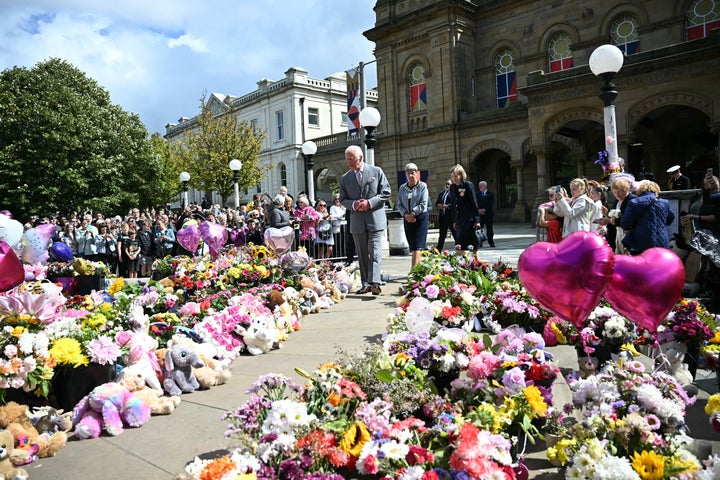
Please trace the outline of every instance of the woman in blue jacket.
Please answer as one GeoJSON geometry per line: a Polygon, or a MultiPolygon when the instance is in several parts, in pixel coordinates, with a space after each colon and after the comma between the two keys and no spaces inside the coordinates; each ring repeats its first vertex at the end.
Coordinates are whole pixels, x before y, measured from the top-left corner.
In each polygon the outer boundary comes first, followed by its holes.
{"type": "Polygon", "coordinates": [[[657,247],[670,248],[668,227],[674,220],[675,216],[667,200],[659,198],[660,189],[657,183],[647,180],[642,180],[635,193],[637,197],[629,201],[621,220],[621,226],[626,232],[622,242],[632,255],[637,255],[650,248],[657,247]]]}

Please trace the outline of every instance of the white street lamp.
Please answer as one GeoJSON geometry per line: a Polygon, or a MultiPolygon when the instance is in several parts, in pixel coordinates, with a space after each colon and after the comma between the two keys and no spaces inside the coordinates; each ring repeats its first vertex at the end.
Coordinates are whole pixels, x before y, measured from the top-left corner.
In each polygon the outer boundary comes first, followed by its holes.
{"type": "Polygon", "coordinates": [[[313,171],[314,163],[312,158],[317,151],[317,145],[312,141],[308,140],[302,144],[301,150],[303,158],[305,159],[306,173],[306,185],[308,198],[313,206],[315,201],[314,188],[314,176],[313,171]]]}
{"type": "Polygon", "coordinates": [[[606,149],[609,155],[609,159],[613,163],[617,162],[618,156],[614,101],[618,94],[615,86],[612,82],[615,75],[621,68],[623,64],[624,58],[622,51],[614,45],[606,44],[595,49],[592,53],[589,59],[589,66],[593,74],[603,79],[603,84],[601,88],[602,93],[599,96],[604,103],[604,120],[605,142],[606,149]]]}
{"type": "Polygon", "coordinates": [[[238,210],[240,205],[239,204],[239,172],[242,167],[242,162],[237,159],[232,159],[229,163],[229,168],[233,171],[234,189],[234,196],[235,210],[238,210]]]}
{"type": "Polygon", "coordinates": [[[186,209],[188,206],[188,183],[190,179],[190,175],[187,171],[180,172],[180,180],[183,184],[183,209],[186,209]]]}
{"type": "Polygon", "coordinates": [[[359,118],[361,126],[366,130],[366,136],[364,142],[366,146],[366,162],[370,165],[375,165],[374,152],[374,148],[377,142],[377,141],[373,133],[374,131],[381,121],[381,117],[379,111],[373,107],[366,107],[360,111],[359,118]]]}

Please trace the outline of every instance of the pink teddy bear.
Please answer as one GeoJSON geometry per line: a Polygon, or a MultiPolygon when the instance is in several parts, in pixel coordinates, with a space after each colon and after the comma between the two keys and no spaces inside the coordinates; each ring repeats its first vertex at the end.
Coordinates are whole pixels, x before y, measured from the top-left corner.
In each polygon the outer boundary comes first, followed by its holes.
{"type": "Polygon", "coordinates": [[[109,382],[96,387],[75,406],[72,417],[72,422],[75,427],[74,434],[79,439],[98,438],[103,430],[114,437],[124,432],[124,426],[131,427],[140,427],[150,419],[151,413],[151,407],[119,383],[109,382]]]}

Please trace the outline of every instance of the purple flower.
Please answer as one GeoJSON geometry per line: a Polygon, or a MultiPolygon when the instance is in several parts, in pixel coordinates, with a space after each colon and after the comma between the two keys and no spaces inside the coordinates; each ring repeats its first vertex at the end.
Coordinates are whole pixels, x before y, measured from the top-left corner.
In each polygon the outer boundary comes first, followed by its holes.
{"type": "Polygon", "coordinates": [[[426,288],[425,293],[426,297],[430,299],[435,299],[439,296],[440,289],[437,285],[431,284],[426,288]]]}
{"type": "Polygon", "coordinates": [[[512,395],[516,394],[521,393],[523,389],[526,385],[524,372],[518,367],[514,367],[503,374],[502,382],[507,391],[512,395]]]}

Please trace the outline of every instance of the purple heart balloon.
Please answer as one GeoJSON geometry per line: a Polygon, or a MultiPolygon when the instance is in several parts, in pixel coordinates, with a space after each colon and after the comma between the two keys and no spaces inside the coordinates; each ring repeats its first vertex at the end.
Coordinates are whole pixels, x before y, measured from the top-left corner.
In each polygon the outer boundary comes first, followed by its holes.
{"type": "Polygon", "coordinates": [[[207,221],[203,221],[199,227],[201,237],[208,246],[210,251],[211,258],[215,259],[226,243],[228,238],[228,231],[224,226],[217,223],[207,221]]]}
{"type": "Polygon", "coordinates": [[[293,227],[286,226],[279,229],[271,227],[264,232],[264,239],[266,247],[270,249],[278,257],[290,249],[295,238],[295,233],[293,227]]]}
{"type": "Polygon", "coordinates": [[[685,272],[683,262],[673,251],[663,248],[650,248],[638,256],[622,255],[615,255],[615,265],[612,280],[605,294],[605,298],[615,310],[652,333],[656,331],[658,327],[681,297],[684,286],[685,272]]]}
{"type": "Polygon", "coordinates": [[[53,257],[59,261],[64,262],[71,262],[73,259],[73,255],[72,251],[69,246],[62,242],[54,242],[50,248],[50,252],[53,257]]]}
{"type": "Polygon", "coordinates": [[[598,234],[589,232],[576,232],[569,235],[558,244],[543,242],[535,243],[524,250],[518,261],[519,278],[526,289],[543,307],[580,328],[590,313],[599,303],[612,278],[614,262],[613,253],[606,240],[598,234]]]}
{"type": "Polygon", "coordinates": [[[177,233],[176,238],[179,244],[193,255],[194,255],[198,247],[200,239],[200,230],[197,224],[190,225],[183,226],[177,233]]]}

